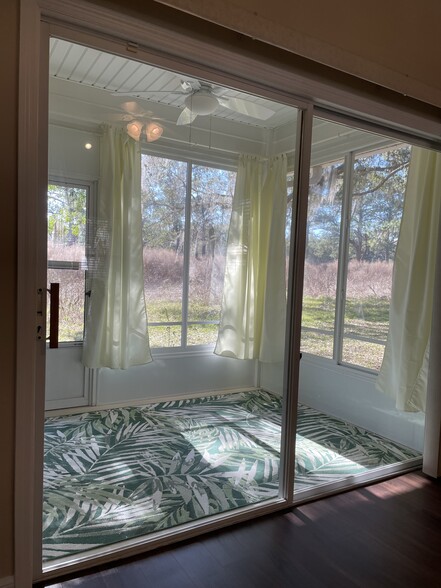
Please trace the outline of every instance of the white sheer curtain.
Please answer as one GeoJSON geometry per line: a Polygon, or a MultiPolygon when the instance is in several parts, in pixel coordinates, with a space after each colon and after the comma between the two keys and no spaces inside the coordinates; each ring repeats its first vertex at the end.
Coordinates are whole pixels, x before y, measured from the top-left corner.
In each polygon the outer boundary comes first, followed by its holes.
{"type": "Polygon", "coordinates": [[[83,358],[84,364],[89,367],[127,368],[134,365],[146,364],[151,361],[147,327],[147,318],[144,293],[141,211],[141,158],[140,145],[132,139],[121,129],[105,126],[100,149],[100,172],[95,239],[95,244],[89,257],[90,300],[86,319],[83,358]]]}
{"type": "Polygon", "coordinates": [[[441,153],[413,147],[407,183],[403,215],[395,259],[390,316],[390,327],[382,366],[377,381],[377,386],[381,391],[394,397],[398,409],[408,411],[425,411],[425,405],[428,370],[429,342],[432,316],[434,279],[441,199],[441,153]]]}
{"type": "Polygon", "coordinates": [[[286,311],[286,292],[285,261],[286,257],[285,230],[287,198],[287,157],[283,154],[268,160],[244,155],[240,156],[236,182],[228,239],[221,319],[215,353],[219,355],[241,359],[257,359],[268,362],[283,361],[286,311]]]}

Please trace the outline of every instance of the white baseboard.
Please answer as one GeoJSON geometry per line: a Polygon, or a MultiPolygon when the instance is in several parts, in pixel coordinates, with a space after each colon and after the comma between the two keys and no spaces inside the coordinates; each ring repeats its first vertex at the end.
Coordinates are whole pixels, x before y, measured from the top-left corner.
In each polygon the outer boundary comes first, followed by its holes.
{"type": "Polygon", "coordinates": [[[9,576],[9,577],[0,578],[0,588],[14,588],[14,578],[13,576],[9,576]]]}

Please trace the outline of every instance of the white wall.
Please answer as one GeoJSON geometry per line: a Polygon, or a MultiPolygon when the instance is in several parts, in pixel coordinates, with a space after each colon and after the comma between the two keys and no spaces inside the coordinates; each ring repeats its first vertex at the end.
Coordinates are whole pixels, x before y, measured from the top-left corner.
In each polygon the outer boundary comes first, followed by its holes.
{"type": "Polygon", "coordinates": [[[417,450],[422,451],[424,446],[424,413],[408,413],[396,410],[393,398],[376,390],[375,385],[376,376],[356,369],[340,366],[332,362],[321,361],[313,356],[304,355],[301,362],[300,379],[300,401],[319,410],[346,420],[417,450]]]}
{"type": "Polygon", "coordinates": [[[276,363],[267,363],[259,362],[260,376],[260,386],[266,390],[279,395],[283,395],[283,388],[284,366],[284,362],[276,363]]]}
{"type": "Polygon", "coordinates": [[[59,179],[70,179],[77,180],[94,181],[99,178],[99,132],[95,132],[54,125],[52,123],[49,127],[49,139],[48,162],[49,178],[56,176],[59,179]],[[84,147],[86,143],[92,144],[92,149],[89,150],[84,147]]]}
{"type": "MultiPolygon", "coordinates": [[[[424,443],[424,415],[420,413],[406,413],[396,410],[393,399],[377,391],[375,387],[376,376],[359,370],[338,365],[333,361],[306,354],[303,354],[300,365],[299,401],[318,410],[343,419],[422,452],[424,443]]],[[[261,364],[261,386],[282,394],[283,386],[283,369],[281,365],[269,364],[261,364]]]]}
{"type": "Polygon", "coordinates": [[[75,406],[83,406],[89,404],[91,396],[91,371],[84,367],[81,360],[82,356],[82,346],[78,345],[61,347],[55,349],[46,348],[46,390],[45,397],[47,410],[75,406]]]}
{"type": "Polygon", "coordinates": [[[100,369],[97,391],[97,400],[98,404],[116,403],[129,400],[146,400],[170,398],[206,392],[221,391],[230,389],[254,387],[256,383],[255,361],[240,361],[232,359],[219,357],[211,353],[189,353],[180,355],[168,355],[155,354],[153,362],[144,366],[133,367],[128,370],[122,370],[100,369]]]}

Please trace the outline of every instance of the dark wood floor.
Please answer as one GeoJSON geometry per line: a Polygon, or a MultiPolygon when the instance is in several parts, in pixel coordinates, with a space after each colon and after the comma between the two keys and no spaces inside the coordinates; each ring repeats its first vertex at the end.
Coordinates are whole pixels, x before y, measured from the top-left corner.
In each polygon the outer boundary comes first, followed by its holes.
{"type": "Polygon", "coordinates": [[[289,587],[316,588],[441,587],[441,480],[434,481],[419,473],[411,473],[394,479],[307,504],[290,511],[269,516],[153,553],[131,562],[122,562],[116,567],[101,568],[86,576],[43,585],[64,588],[279,588],[289,587]]]}

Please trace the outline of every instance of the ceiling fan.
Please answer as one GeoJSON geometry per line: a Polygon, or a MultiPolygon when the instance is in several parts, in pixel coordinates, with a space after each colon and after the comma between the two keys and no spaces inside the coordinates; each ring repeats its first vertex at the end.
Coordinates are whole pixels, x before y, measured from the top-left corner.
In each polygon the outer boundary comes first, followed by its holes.
{"type": "Polygon", "coordinates": [[[181,91],[148,91],[116,92],[112,95],[119,96],[127,96],[146,97],[153,94],[166,93],[169,95],[177,94],[186,96],[184,100],[185,106],[177,120],[176,125],[186,125],[192,123],[197,116],[204,116],[212,114],[219,107],[223,107],[260,120],[266,120],[274,114],[273,110],[265,106],[241,98],[225,97],[218,94],[225,88],[215,87],[205,82],[193,81],[187,81],[181,80],[181,91]]]}

